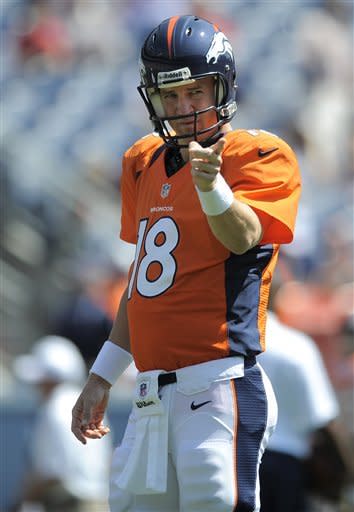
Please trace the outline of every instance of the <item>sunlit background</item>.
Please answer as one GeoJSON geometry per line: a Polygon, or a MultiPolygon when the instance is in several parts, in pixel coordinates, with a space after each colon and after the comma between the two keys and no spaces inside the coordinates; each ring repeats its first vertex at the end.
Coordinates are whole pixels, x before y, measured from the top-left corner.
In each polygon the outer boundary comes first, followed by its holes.
{"type": "MultiPolygon", "coordinates": [[[[343,421],[352,429],[353,364],[353,131],[352,84],[353,4],[351,0],[232,0],[228,1],[88,0],[0,0],[1,72],[1,260],[1,426],[6,438],[6,464],[1,469],[4,485],[0,505],[7,512],[14,497],[24,463],[25,425],[30,421],[35,395],[18,381],[13,372],[13,361],[19,354],[27,352],[38,338],[49,333],[69,337],[80,349],[88,365],[108,335],[134,249],[119,240],[120,220],[120,179],[122,154],[134,141],[152,129],[137,91],[139,50],[146,35],[158,23],[171,15],[192,13],[214,21],[229,37],[236,55],[238,78],[238,112],[233,122],[234,128],[262,128],[284,137],[297,153],[303,177],[303,190],[294,243],[282,249],[282,287],[277,310],[284,321],[308,332],[318,343],[342,406],[343,421]]],[[[121,436],[120,403],[129,397],[131,383],[129,377],[113,391],[112,425],[117,439],[121,436]]]]}

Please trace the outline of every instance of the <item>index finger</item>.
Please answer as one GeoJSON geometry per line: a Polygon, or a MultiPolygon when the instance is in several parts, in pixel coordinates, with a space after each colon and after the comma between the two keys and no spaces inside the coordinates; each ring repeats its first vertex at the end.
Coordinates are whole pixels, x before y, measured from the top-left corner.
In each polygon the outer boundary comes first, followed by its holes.
{"type": "Polygon", "coordinates": [[[217,156],[220,156],[224,148],[226,143],[226,139],[223,137],[222,136],[212,147],[212,148],[214,152],[217,156]]]}
{"type": "Polygon", "coordinates": [[[204,148],[202,147],[198,144],[198,146],[194,145],[193,145],[192,141],[189,146],[189,152],[190,160],[195,159],[197,159],[211,163],[217,163],[219,159],[219,155],[215,153],[215,152],[212,146],[204,148]]]}

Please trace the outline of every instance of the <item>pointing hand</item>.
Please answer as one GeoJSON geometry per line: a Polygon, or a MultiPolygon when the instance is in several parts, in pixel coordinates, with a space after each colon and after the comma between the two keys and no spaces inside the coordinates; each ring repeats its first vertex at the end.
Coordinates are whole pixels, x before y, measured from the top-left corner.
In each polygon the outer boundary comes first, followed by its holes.
{"type": "Polygon", "coordinates": [[[221,138],[213,145],[204,149],[198,142],[194,141],[190,142],[189,147],[189,155],[192,168],[191,174],[194,184],[202,191],[208,191],[213,189],[215,185],[215,180],[218,173],[220,172],[222,163],[222,157],[221,155],[226,142],[226,138],[221,138]]]}

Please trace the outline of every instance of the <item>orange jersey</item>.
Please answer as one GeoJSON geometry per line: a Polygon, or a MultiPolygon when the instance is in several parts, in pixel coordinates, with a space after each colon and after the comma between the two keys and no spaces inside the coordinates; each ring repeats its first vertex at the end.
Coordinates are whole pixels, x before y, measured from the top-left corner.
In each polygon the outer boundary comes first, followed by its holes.
{"type": "Polygon", "coordinates": [[[264,350],[265,318],[271,280],[280,244],[291,242],[300,192],[300,175],[295,155],[286,143],[274,135],[258,130],[237,130],[227,133],[221,172],[237,198],[252,207],[266,227],[259,245],[241,255],[233,254],[215,238],[202,211],[191,175],[191,167],[189,162],[169,178],[166,173],[164,156],[166,149],[162,139],[152,134],[139,140],[125,153],[123,161],[121,239],[136,244],[136,256],[129,273],[128,298],[128,317],[132,352],[138,369],[144,371],[155,369],[171,370],[232,355],[254,356],[264,350]]]}

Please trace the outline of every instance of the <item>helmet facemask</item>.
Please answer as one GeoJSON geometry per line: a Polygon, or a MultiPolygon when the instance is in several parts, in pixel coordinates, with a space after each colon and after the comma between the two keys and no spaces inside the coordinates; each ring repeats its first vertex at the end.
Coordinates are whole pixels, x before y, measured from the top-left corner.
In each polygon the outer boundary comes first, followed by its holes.
{"type": "Polygon", "coordinates": [[[221,126],[230,121],[237,109],[235,100],[225,105],[224,100],[227,96],[227,84],[219,73],[205,74],[199,76],[189,76],[184,79],[171,81],[166,80],[157,84],[160,86],[150,87],[143,85],[139,86],[138,90],[149,112],[151,120],[156,130],[163,139],[167,145],[180,148],[184,148],[188,147],[188,142],[183,142],[187,139],[191,139],[197,141],[203,146],[207,146],[213,143],[219,134],[221,126]],[[213,104],[203,109],[192,112],[188,114],[183,114],[172,116],[166,116],[160,94],[163,89],[169,87],[177,87],[183,85],[188,85],[208,76],[212,76],[215,80],[213,104]],[[187,132],[177,135],[174,131],[170,123],[176,120],[193,120],[193,129],[187,132]],[[216,122],[203,129],[198,130],[198,118],[211,111],[215,111],[216,122]]]}

